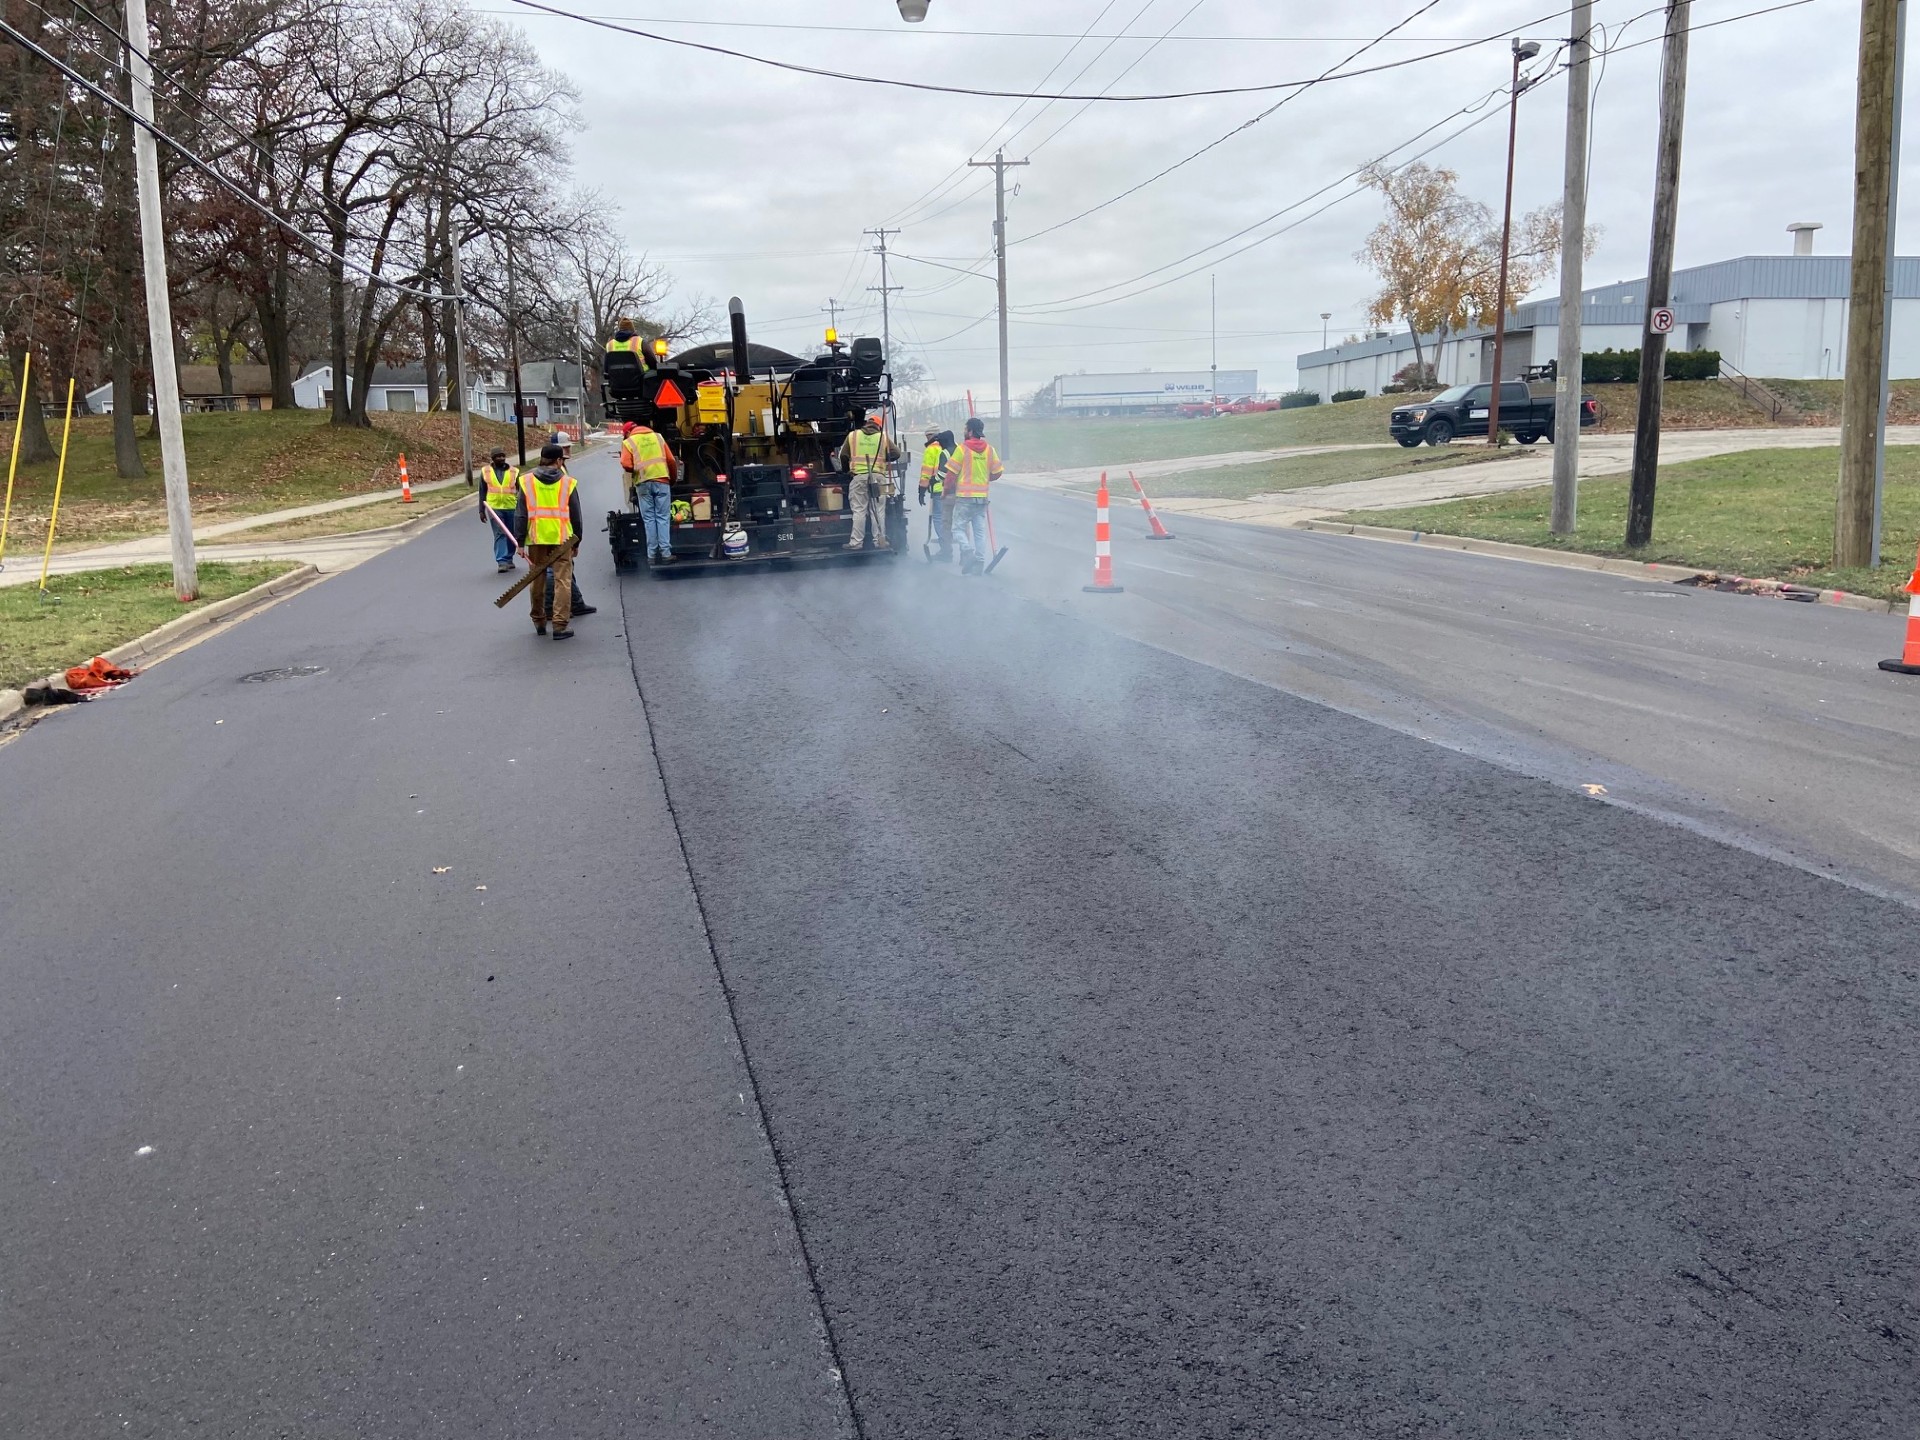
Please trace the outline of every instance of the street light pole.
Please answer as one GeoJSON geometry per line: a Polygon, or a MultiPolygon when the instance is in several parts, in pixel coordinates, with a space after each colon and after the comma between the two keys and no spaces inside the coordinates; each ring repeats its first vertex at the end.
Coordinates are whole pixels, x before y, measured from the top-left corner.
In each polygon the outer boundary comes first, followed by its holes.
{"type": "Polygon", "coordinates": [[[467,342],[464,316],[466,301],[462,276],[461,251],[462,238],[455,227],[450,227],[450,266],[454,297],[454,330],[455,334],[454,385],[458,397],[463,471],[470,487],[475,485],[466,362],[467,342]]]}
{"type": "Polygon", "coordinates": [[[1321,312],[1320,317],[1323,322],[1323,351],[1328,347],[1328,324],[1330,320],[1332,312],[1321,312]]]}
{"type": "Polygon", "coordinates": [[[1512,76],[1510,90],[1510,119],[1502,234],[1495,319],[1493,372],[1488,415],[1487,445],[1496,448],[1499,442],[1499,417],[1509,265],[1512,202],[1517,140],[1517,105],[1521,90],[1520,65],[1540,52],[1539,42],[1516,40],[1512,41],[1512,76]]]}
{"type": "Polygon", "coordinates": [[[1211,337],[1210,364],[1210,400],[1217,404],[1219,397],[1217,378],[1218,374],[1217,353],[1217,278],[1210,273],[1210,333],[1211,337]]]}

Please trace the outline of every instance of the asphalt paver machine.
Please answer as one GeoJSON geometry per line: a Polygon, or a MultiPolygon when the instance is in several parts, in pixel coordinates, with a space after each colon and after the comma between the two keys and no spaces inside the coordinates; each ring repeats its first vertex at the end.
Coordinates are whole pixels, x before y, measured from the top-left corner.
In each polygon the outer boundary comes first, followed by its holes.
{"type": "Polygon", "coordinates": [[[636,493],[630,488],[625,509],[609,512],[607,528],[617,569],[666,573],[760,565],[785,566],[841,560],[864,563],[897,557],[908,543],[904,473],[897,465],[884,516],[890,549],[846,550],[852,531],[849,476],[837,469],[839,448],[870,412],[880,414],[889,435],[898,443],[891,379],[880,339],[859,337],[846,344],[829,330],[825,350],[809,361],[748,341],[744,308],[738,298],[729,301],[731,344],[707,344],[667,357],[657,341],[644,357],[621,351],[605,355],[602,395],[609,420],[642,422],[661,435],[681,464],[672,488],[672,565],[651,565],[636,493]]]}

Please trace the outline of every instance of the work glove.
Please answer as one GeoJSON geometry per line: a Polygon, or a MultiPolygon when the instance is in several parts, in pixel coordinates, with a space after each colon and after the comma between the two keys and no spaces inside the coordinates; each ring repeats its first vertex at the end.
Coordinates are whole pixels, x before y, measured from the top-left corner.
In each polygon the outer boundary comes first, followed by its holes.
{"type": "Polygon", "coordinates": [[[925,508],[928,502],[928,496],[929,492],[926,486],[921,486],[918,491],[918,503],[921,508],[925,508]]]}

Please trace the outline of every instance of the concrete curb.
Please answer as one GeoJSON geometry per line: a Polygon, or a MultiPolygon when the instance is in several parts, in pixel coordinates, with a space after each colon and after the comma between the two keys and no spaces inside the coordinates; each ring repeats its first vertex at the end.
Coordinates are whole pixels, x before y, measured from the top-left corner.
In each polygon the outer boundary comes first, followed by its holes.
{"type": "MultiPolygon", "coordinates": [[[[1562,568],[1578,569],[1674,583],[1727,579],[1743,584],[1783,584],[1787,582],[1753,581],[1746,577],[1724,576],[1715,571],[1655,562],[1642,562],[1466,537],[1362,524],[1309,519],[1294,522],[1291,528],[1399,543],[1419,544],[1423,547],[1495,556],[1562,568]]],[[[1894,603],[1836,590],[1819,590],[1816,603],[1875,613],[1893,613],[1898,608],[1894,603]]]]}
{"type": "MultiPolygon", "coordinates": [[[[316,565],[302,564],[282,575],[234,596],[197,608],[117,647],[98,653],[114,664],[132,668],[133,663],[172,647],[180,640],[243,611],[263,606],[297,591],[323,578],[316,565]]],[[[22,690],[0,690],[0,724],[6,723],[26,709],[22,690]]],[[[40,684],[65,685],[64,672],[41,677],[40,684]]]]}

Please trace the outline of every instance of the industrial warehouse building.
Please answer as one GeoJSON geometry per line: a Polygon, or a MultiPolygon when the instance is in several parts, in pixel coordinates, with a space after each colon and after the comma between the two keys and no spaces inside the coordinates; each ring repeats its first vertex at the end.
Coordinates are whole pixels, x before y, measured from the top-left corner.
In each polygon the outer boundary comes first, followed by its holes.
{"type": "MultiPolygon", "coordinates": [[[[1670,306],[1677,317],[1669,348],[1716,350],[1737,373],[1758,378],[1829,379],[1843,376],[1851,258],[1795,254],[1745,257],[1674,271],[1670,306]]],[[[1360,340],[1298,356],[1299,386],[1328,399],[1336,390],[1357,389],[1376,395],[1416,358],[1411,335],[1380,332],[1360,340]]],[[[1645,280],[1585,290],[1582,307],[1582,351],[1639,350],[1645,316],[1645,280]]],[[[1557,356],[1560,306],[1555,297],[1518,305],[1510,314],[1503,358],[1504,378],[1515,378],[1557,356]]],[[[1920,257],[1900,257],[1892,263],[1894,291],[1891,362],[1893,377],[1920,377],[1920,257]]],[[[1447,338],[1422,336],[1425,357],[1445,386],[1490,378],[1493,366],[1492,327],[1482,326],[1447,338]]]]}
{"type": "Polygon", "coordinates": [[[1200,370],[1183,372],[1141,372],[1118,374],[1081,374],[1056,376],[1053,387],[1055,407],[1061,414],[1150,413],[1169,411],[1184,405],[1207,402],[1211,398],[1230,400],[1251,398],[1259,392],[1257,370],[1200,370]]]}

